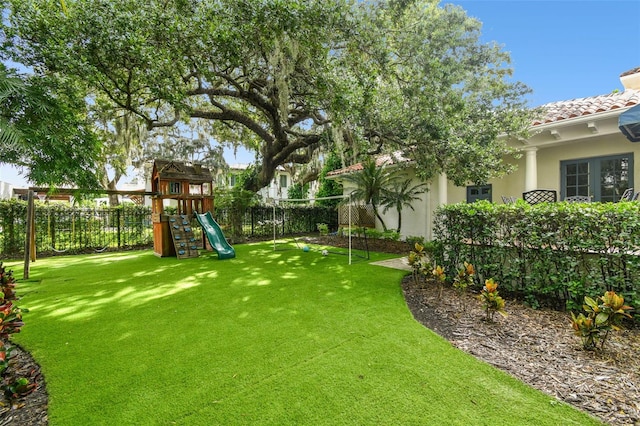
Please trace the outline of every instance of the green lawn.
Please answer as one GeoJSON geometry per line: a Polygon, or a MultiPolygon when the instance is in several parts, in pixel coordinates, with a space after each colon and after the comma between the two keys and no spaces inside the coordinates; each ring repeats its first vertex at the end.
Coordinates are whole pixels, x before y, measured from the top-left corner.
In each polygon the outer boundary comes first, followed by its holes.
{"type": "MultiPolygon", "coordinates": [[[[600,423],[460,351],[412,319],[399,287],[403,272],[359,262],[349,266],[347,257],[332,254],[324,258],[316,249],[306,253],[299,249],[274,251],[270,242],[236,246],[237,258],[219,262],[211,252],[194,259],[158,258],[148,251],[40,259],[31,266],[31,280],[19,283],[20,306],[29,309],[22,332],[14,339],[30,351],[43,368],[50,397],[50,425],[344,425],[591,425],[600,423]]],[[[19,278],[22,274],[20,262],[7,262],[19,278]]],[[[372,254],[372,261],[385,256],[372,254]]]]}

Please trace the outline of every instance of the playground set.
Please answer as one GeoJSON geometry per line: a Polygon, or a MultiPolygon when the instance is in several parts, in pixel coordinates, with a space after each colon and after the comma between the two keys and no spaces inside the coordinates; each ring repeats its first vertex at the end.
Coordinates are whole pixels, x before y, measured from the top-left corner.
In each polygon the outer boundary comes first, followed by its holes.
{"type": "MultiPolygon", "coordinates": [[[[161,257],[189,258],[198,256],[200,247],[216,251],[219,259],[230,259],[235,257],[235,250],[228,243],[220,227],[211,214],[214,206],[213,187],[213,180],[210,170],[199,165],[188,165],[175,161],[154,160],[151,191],[84,190],[78,189],[59,189],[55,191],[57,196],[86,192],[114,195],[133,195],[137,197],[152,196],[152,215],[154,242],[154,255],[161,257]],[[166,199],[177,200],[177,215],[164,215],[164,203],[166,199]],[[202,226],[202,241],[197,240],[190,223],[195,218],[202,226]]],[[[34,198],[37,193],[50,194],[51,188],[30,188],[25,195],[28,203],[27,207],[25,251],[24,279],[29,279],[30,262],[36,260],[35,239],[35,217],[34,198]]]]}
{"type": "Polygon", "coordinates": [[[175,256],[179,258],[199,257],[199,242],[194,234],[190,221],[195,218],[201,226],[203,235],[202,240],[202,246],[217,252],[219,259],[229,259],[235,257],[235,250],[228,243],[220,227],[214,219],[211,213],[214,207],[213,186],[213,178],[210,170],[199,165],[188,165],[175,161],[155,160],[152,173],[152,217],[154,237],[154,253],[160,257],[175,256]],[[164,203],[166,199],[177,200],[177,215],[164,215],[164,203]]]}

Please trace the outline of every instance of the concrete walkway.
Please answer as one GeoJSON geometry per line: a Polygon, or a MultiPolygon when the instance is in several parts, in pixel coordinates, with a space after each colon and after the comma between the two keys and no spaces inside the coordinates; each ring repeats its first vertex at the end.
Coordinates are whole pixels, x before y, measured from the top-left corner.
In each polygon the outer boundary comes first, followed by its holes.
{"type": "Polygon", "coordinates": [[[371,264],[390,268],[403,270],[407,271],[411,271],[412,267],[408,263],[408,257],[403,257],[385,260],[381,261],[373,262],[371,264]]]}

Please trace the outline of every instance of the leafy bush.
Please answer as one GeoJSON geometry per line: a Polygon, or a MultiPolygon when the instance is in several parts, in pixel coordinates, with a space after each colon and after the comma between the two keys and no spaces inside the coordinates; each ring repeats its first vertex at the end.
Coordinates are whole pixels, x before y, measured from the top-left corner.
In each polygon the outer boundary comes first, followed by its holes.
{"type": "Polygon", "coordinates": [[[505,302],[501,296],[500,297],[497,290],[498,284],[492,279],[486,280],[482,291],[479,296],[482,303],[482,306],[485,311],[487,321],[492,322],[496,312],[505,317],[507,316],[505,309],[505,302]]]}
{"type": "Polygon", "coordinates": [[[5,397],[9,402],[12,407],[19,398],[26,395],[34,390],[36,385],[32,383],[26,378],[22,377],[14,378],[9,375],[9,369],[11,365],[11,352],[13,348],[10,344],[9,340],[11,335],[19,332],[24,323],[22,320],[22,313],[27,311],[18,307],[13,302],[18,299],[15,294],[15,288],[16,282],[14,277],[12,271],[8,271],[0,261],[0,376],[2,380],[0,387],[5,397]]]}
{"type": "Polygon", "coordinates": [[[409,244],[413,246],[417,243],[423,246],[425,245],[425,238],[421,236],[407,236],[405,239],[405,241],[409,244]]]}
{"type": "Polygon", "coordinates": [[[580,313],[577,315],[571,312],[572,326],[575,334],[581,338],[584,349],[591,350],[597,347],[598,342],[600,342],[600,349],[603,349],[610,331],[622,329],[622,321],[626,318],[632,318],[628,312],[633,308],[624,304],[624,297],[618,295],[612,291],[607,291],[604,295],[599,297],[597,300],[587,296],[584,299],[584,303],[583,308],[587,315],[580,313]]]}
{"type": "Polygon", "coordinates": [[[640,302],[640,202],[606,203],[548,203],[529,205],[522,201],[512,204],[497,204],[481,201],[474,203],[464,203],[442,206],[436,212],[434,231],[437,248],[434,253],[435,260],[447,270],[455,270],[464,260],[474,264],[480,283],[490,277],[501,283],[501,287],[505,294],[526,300],[531,306],[545,306],[564,309],[579,309],[585,296],[600,294],[611,289],[636,305],[640,302]]]}
{"type": "Polygon", "coordinates": [[[329,229],[328,225],[325,223],[320,223],[316,224],[318,230],[320,234],[321,235],[325,236],[328,235],[329,229]]]}

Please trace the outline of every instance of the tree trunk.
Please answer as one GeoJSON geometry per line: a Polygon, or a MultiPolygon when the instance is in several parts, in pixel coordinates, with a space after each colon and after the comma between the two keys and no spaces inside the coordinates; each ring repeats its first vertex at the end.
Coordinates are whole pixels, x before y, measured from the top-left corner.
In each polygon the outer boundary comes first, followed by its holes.
{"type": "MultiPolygon", "coordinates": [[[[117,206],[121,203],[117,194],[109,194],[109,205],[113,207],[113,206],[117,206]]],[[[112,180],[108,182],[107,189],[110,190],[116,190],[116,182],[118,181],[112,180]]]]}
{"type": "Polygon", "coordinates": [[[383,228],[383,231],[387,232],[387,228],[385,223],[378,211],[377,205],[372,203],[372,207],[375,215],[380,222],[383,228]]]}

